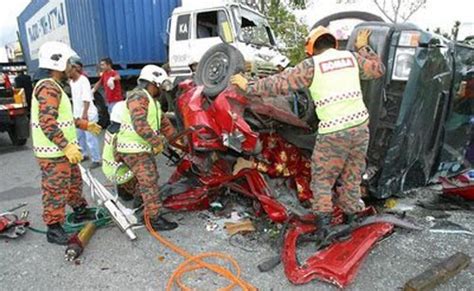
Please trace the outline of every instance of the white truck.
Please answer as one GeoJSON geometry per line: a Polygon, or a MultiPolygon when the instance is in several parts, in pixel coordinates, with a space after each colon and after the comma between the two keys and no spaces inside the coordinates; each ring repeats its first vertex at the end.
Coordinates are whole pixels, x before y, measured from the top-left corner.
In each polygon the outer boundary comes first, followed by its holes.
{"type": "Polygon", "coordinates": [[[253,63],[255,72],[259,74],[269,74],[275,70],[275,64],[286,59],[277,49],[275,38],[265,16],[252,7],[237,0],[182,0],[147,0],[137,1],[117,0],[113,1],[101,0],[85,0],[81,1],[69,0],[32,0],[18,18],[20,38],[29,73],[33,74],[37,68],[37,52],[42,43],[53,40],[66,42],[81,56],[85,70],[91,78],[98,77],[97,64],[102,57],[110,57],[114,63],[114,67],[124,77],[137,77],[142,66],[152,63],[162,65],[169,62],[172,77],[191,75],[190,64],[202,62],[206,52],[215,45],[225,42],[235,49],[217,49],[199,77],[206,87],[222,83],[223,78],[236,64],[229,63],[229,55],[239,51],[244,61],[253,63]]]}
{"type": "Polygon", "coordinates": [[[179,76],[188,76],[192,74],[190,64],[200,63],[196,78],[198,83],[205,85],[205,92],[209,95],[215,95],[226,86],[230,73],[243,69],[244,62],[251,63],[254,71],[257,75],[262,76],[274,73],[278,64],[287,63],[288,59],[278,51],[274,35],[265,16],[249,6],[240,4],[236,1],[207,1],[194,1],[186,6],[175,8],[170,19],[169,32],[169,63],[172,77],[179,76]],[[232,59],[237,58],[238,62],[234,63],[232,59]],[[235,56],[240,53],[241,57],[235,56]]]}

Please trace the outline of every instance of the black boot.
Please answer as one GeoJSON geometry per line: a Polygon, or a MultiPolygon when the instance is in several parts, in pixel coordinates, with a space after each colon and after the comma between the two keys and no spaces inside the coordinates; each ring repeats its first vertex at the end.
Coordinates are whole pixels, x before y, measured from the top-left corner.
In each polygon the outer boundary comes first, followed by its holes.
{"type": "Polygon", "coordinates": [[[328,213],[318,212],[317,211],[316,216],[315,224],[317,228],[316,233],[323,238],[327,235],[330,229],[331,225],[332,217],[332,213],[328,213]]]}
{"type": "Polygon", "coordinates": [[[142,195],[137,195],[139,196],[135,196],[133,200],[133,206],[132,204],[133,209],[139,208],[143,206],[143,200],[141,196],[142,195]]]}
{"type": "Polygon", "coordinates": [[[345,212],[344,217],[344,223],[347,224],[353,224],[357,219],[358,218],[356,214],[346,214],[345,212]]]}
{"type": "Polygon", "coordinates": [[[73,208],[73,219],[72,219],[74,223],[82,223],[86,221],[91,221],[96,219],[96,214],[88,208],[87,209],[87,205],[81,205],[81,206],[73,208]]]}
{"type": "Polygon", "coordinates": [[[166,231],[176,229],[178,226],[179,225],[175,222],[173,222],[169,221],[162,216],[160,215],[153,219],[151,219],[151,224],[154,229],[158,231],[166,231]]]}
{"type": "Polygon", "coordinates": [[[48,242],[60,245],[67,245],[69,238],[68,234],[66,233],[60,223],[53,223],[55,224],[48,225],[46,234],[48,242]]]}

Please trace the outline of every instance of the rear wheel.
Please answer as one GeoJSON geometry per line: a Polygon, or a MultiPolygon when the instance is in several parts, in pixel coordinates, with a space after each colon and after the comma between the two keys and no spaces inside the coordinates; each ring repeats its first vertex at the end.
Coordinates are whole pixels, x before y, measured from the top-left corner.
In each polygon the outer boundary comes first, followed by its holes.
{"type": "Polygon", "coordinates": [[[13,126],[8,130],[8,134],[13,145],[18,146],[22,146],[26,144],[27,140],[27,138],[20,138],[17,133],[14,126],[13,126]]]}
{"type": "Polygon", "coordinates": [[[196,76],[196,83],[199,85],[204,85],[203,93],[207,96],[214,97],[227,88],[231,76],[244,71],[245,64],[243,55],[234,47],[225,43],[221,43],[210,48],[203,56],[197,67],[196,76]]]}
{"type": "Polygon", "coordinates": [[[25,145],[29,136],[29,121],[27,116],[25,115],[21,115],[23,116],[17,116],[15,119],[15,123],[8,129],[8,133],[11,141],[13,145],[17,146],[21,146],[25,145]]]}

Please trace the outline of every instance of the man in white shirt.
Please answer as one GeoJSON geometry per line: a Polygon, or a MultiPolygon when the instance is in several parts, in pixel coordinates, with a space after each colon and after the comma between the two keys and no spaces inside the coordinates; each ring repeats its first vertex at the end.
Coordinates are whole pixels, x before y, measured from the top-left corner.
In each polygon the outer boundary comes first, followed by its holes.
{"type": "MultiPolygon", "coordinates": [[[[74,118],[85,119],[91,122],[98,122],[98,112],[93,102],[93,97],[90,83],[87,77],[82,72],[82,64],[78,58],[77,59],[71,60],[72,68],[69,74],[72,99],[73,111],[74,118]]],[[[77,129],[79,144],[83,152],[84,160],[89,155],[92,161],[89,169],[93,169],[101,166],[101,158],[99,145],[99,141],[97,136],[81,129],[77,129]]]]}

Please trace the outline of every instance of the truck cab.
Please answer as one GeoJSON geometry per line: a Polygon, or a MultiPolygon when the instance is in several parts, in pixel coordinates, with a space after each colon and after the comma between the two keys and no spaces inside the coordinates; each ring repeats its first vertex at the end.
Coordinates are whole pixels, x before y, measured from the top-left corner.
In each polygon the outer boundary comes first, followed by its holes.
{"type": "Polygon", "coordinates": [[[234,1],[195,1],[186,6],[175,8],[169,21],[168,29],[169,39],[169,61],[172,77],[181,76],[188,76],[192,74],[190,64],[199,63],[202,57],[210,47],[225,42],[230,44],[242,53],[245,61],[253,64],[259,75],[267,75],[276,72],[276,62],[285,57],[278,51],[273,33],[264,15],[252,8],[234,1]]]}

